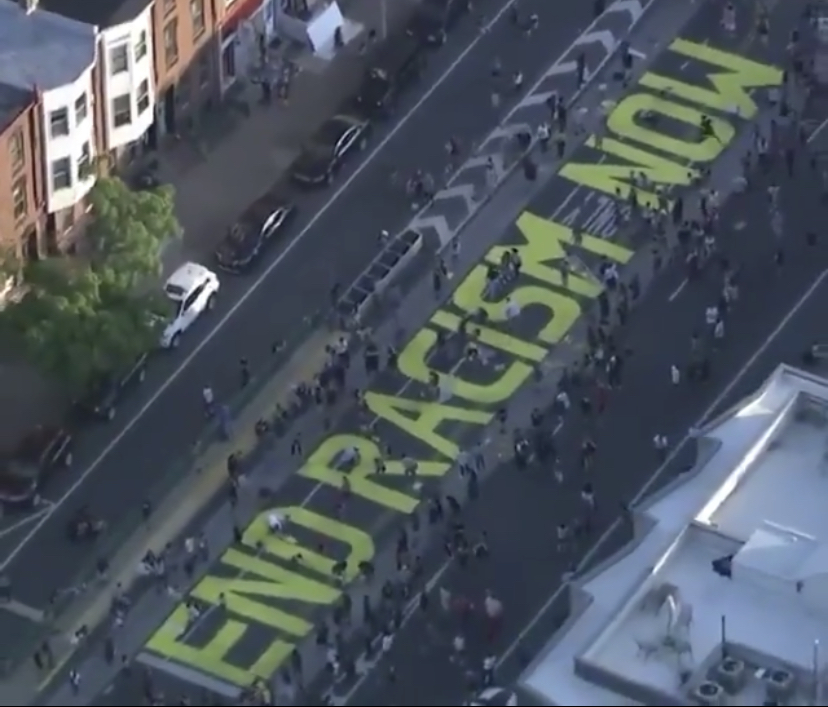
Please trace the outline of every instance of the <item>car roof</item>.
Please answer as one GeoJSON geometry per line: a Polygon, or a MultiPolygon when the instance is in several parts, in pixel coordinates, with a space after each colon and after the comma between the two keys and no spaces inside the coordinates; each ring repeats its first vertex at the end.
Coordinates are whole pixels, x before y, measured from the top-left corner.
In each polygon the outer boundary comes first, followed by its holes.
{"type": "Polygon", "coordinates": [[[346,114],[339,114],[330,118],[322,124],[315,134],[314,139],[314,144],[331,145],[336,143],[348,129],[354,126],[362,124],[363,121],[353,116],[346,114]]]}
{"type": "Polygon", "coordinates": [[[288,201],[277,193],[268,192],[251,203],[244,211],[239,219],[239,223],[245,224],[249,224],[255,227],[263,224],[264,220],[280,208],[286,208],[289,206],[288,201]]]}
{"type": "Polygon", "coordinates": [[[170,275],[165,284],[165,289],[170,291],[170,289],[188,292],[198,285],[202,281],[210,276],[211,272],[205,266],[192,262],[188,262],[183,264],[170,275]]]}
{"type": "Polygon", "coordinates": [[[418,38],[414,37],[407,33],[401,33],[396,35],[393,41],[384,41],[378,46],[369,66],[369,72],[378,70],[392,75],[403,66],[416,54],[421,51],[421,44],[418,38]]]}

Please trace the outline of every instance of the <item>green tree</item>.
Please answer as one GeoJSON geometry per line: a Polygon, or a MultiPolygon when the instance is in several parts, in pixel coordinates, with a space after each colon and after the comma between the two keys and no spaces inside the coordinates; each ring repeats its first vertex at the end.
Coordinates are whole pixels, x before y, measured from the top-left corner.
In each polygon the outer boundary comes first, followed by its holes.
{"type": "Polygon", "coordinates": [[[23,296],[5,308],[0,321],[6,331],[20,342],[30,361],[43,372],[65,384],[73,393],[81,390],[100,374],[125,369],[141,354],[157,346],[165,304],[156,282],[162,270],[161,256],[164,245],[181,233],[174,212],[173,191],[167,188],[144,192],[132,192],[120,179],[101,179],[91,193],[92,219],[88,235],[91,251],[89,259],[64,260],[52,259],[28,265],[23,274],[23,296]]]}
{"type": "Polygon", "coordinates": [[[105,278],[94,268],[53,260],[35,264],[26,271],[26,293],[18,303],[8,306],[4,312],[3,323],[22,345],[30,361],[44,373],[64,384],[72,392],[80,391],[101,373],[120,370],[130,365],[138,355],[157,344],[158,331],[147,310],[148,302],[142,297],[115,299],[115,293],[107,288],[105,278]]]}
{"type": "Polygon", "coordinates": [[[154,284],[162,271],[161,255],[165,246],[181,235],[181,229],[174,212],[174,190],[169,186],[143,191],[133,191],[119,178],[103,178],[97,182],[90,195],[93,220],[89,233],[89,241],[93,249],[93,258],[96,265],[106,267],[112,277],[122,280],[120,286],[127,290],[145,289],[148,283],[154,284]]]}

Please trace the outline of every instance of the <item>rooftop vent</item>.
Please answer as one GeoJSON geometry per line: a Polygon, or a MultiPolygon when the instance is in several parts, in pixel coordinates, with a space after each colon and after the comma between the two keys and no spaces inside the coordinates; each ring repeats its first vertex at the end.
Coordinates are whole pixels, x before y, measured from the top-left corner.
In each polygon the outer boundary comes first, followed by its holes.
{"type": "Polygon", "coordinates": [[[714,706],[725,705],[727,701],[727,694],[720,684],[710,681],[703,681],[693,691],[691,695],[692,700],[697,704],[713,707],[714,706]]]}
{"type": "Polygon", "coordinates": [[[744,662],[736,658],[726,657],[715,667],[713,676],[717,683],[720,685],[731,695],[736,694],[744,688],[746,682],[747,674],[744,662]]]}
{"type": "Polygon", "coordinates": [[[782,668],[769,668],[763,671],[762,677],[766,685],[767,693],[768,698],[776,703],[785,704],[790,700],[796,688],[796,683],[794,674],[789,670],[782,668]]]}

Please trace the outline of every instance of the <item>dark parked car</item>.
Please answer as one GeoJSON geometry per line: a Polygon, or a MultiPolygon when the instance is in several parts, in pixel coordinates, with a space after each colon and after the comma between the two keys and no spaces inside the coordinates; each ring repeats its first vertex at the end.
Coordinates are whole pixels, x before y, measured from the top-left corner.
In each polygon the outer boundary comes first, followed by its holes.
{"type": "Polygon", "coordinates": [[[358,112],[370,119],[385,117],[390,114],[399,95],[405,88],[420,77],[425,65],[425,55],[422,44],[417,37],[408,34],[404,34],[391,41],[386,41],[381,44],[367,70],[355,100],[358,112]]]}
{"type": "Polygon", "coordinates": [[[25,507],[37,504],[41,490],[51,476],[59,470],[70,467],[73,461],[72,448],[73,438],[71,433],[63,427],[55,427],[39,426],[27,435],[16,449],[0,462],[0,504],[13,507],[25,507]]]}
{"type": "Polygon", "coordinates": [[[446,41],[447,35],[470,10],[470,0],[422,0],[408,26],[409,33],[425,44],[436,46],[442,45],[446,41]]]}
{"type": "Polygon", "coordinates": [[[369,125],[367,121],[348,114],[339,114],[326,121],[303,149],[291,169],[291,176],[294,181],[302,185],[309,186],[328,184],[332,181],[338,168],[350,152],[366,148],[369,125]]]}
{"type": "Polygon", "coordinates": [[[237,274],[249,269],[288,222],[294,211],[294,206],[278,193],[274,191],[263,196],[250,205],[237,222],[230,227],[227,234],[216,250],[216,260],[220,269],[237,274]]]}
{"type": "Polygon", "coordinates": [[[118,373],[102,374],[93,381],[86,392],[76,403],[76,408],[83,414],[89,415],[95,418],[110,421],[115,418],[118,404],[126,392],[144,381],[149,354],[143,354],[125,371],[118,373]]]}

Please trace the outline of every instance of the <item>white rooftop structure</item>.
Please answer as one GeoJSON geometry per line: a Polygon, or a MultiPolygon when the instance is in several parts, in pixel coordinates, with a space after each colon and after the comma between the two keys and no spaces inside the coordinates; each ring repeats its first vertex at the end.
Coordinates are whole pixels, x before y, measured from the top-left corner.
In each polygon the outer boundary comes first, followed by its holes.
{"type": "Polygon", "coordinates": [[[612,558],[570,586],[572,610],[569,619],[521,678],[520,687],[530,699],[548,705],[828,705],[828,390],[827,380],[786,366],[780,366],[761,389],[699,431],[697,465],[645,502],[633,515],[634,540],[612,558]]]}

